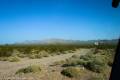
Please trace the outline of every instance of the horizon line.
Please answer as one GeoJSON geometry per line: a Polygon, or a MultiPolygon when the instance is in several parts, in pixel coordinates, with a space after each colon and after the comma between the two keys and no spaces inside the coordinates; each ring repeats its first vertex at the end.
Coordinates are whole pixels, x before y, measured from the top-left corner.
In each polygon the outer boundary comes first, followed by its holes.
{"type": "Polygon", "coordinates": [[[78,41],[86,41],[99,40],[116,40],[120,39],[120,36],[119,38],[115,38],[107,39],[108,38],[104,39],[106,38],[100,39],[89,39],[85,40],[81,39],[69,39],[57,38],[49,38],[36,40],[30,40],[18,41],[10,42],[0,43],[0,45],[11,44],[22,43],[28,41],[32,41],[30,42],[34,41],[38,41],[51,40],[65,40],[78,41]]]}

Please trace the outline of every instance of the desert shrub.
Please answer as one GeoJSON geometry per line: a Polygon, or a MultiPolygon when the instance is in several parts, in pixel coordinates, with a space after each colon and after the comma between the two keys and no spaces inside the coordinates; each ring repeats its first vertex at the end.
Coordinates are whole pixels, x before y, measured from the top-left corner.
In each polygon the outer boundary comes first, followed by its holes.
{"type": "Polygon", "coordinates": [[[18,49],[13,49],[12,54],[12,56],[16,56],[21,53],[19,52],[21,51],[16,50],[18,49]]]}
{"type": "MultiPolygon", "coordinates": [[[[57,44],[51,45],[53,44],[44,45],[40,44],[42,45],[33,45],[35,44],[31,45],[26,45],[22,44],[24,45],[0,45],[0,57],[8,57],[15,53],[16,54],[17,53],[21,53],[26,55],[27,53],[27,55],[30,54],[38,54],[39,52],[43,52],[44,51],[49,52],[49,54],[53,53],[57,54],[57,52],[60,52],[60,54],[65,54],[65,51],[67,51],[71,50],[72,51],[78,48],[80,48],[80,45],[72,44],[57,44]]],[[[48,55],[45,55],[46,58],[48,55]]]]}
{"type": "Polygon", "coordinates": [[[86,60],[81,59],[77,60],[78,59],[74,60],[69,60],[69,62],[67,62],[61,66],[64,66],[62,67],[75,66],[83,66],[88,69],[92,71],[100,73],[101,72],[105,69],[106,65],[105,64],[102,60],[99,60],[95,58],[91,59],[93,58],[91,58],[86,60]]]}
{"type": "Polygon", "coordinates": [[[48,52],[44,51],[40,51],[37,55],[36,53],[36,58],[47,57],[49,56],[48,52]]]}
{"type": "Polygon", "coordinates": [[[60,52],[56,52],[57,55],[63,54],[60,52]]]}
{"type": "Polygon", "coordinates": [[[8,57],[0,57],[0,61],[5,61],[16,62],[20,61],[19,57],[15,56],[12,56],[8,57]]]}
{"type": "Polygon", "coordinates": [[[27,56],[31,59],[35,59],[36,57],[36,55],[35,54],[31,54],[27,56]]]}
{"type": "Polygon", "coordinates": [[[87,65],[88,61],[82,60],[84,59],[79,59],[77,62],[77,64],[83,66],[87,65]]]}
{"type": "Polygon", "coordinates": [[[79,55],[73,55],[72,58],[79,58],[79,55]]]}
{"type": "Polygon", "coordinates": [[[83,62],[83,66],[92,71],[100,73],[101,72],[105,69],[106,65],[106,63],[104,62],[106,62],[104,58],[104,56],[91,54],[92,55],[85,55],[79,58],[83,59],[82,64],[83,62]],[[85,61],[86,61],[86,62],[85,63],[85,61]]]}
{"type": "Polygon", "coordinates": [[[111,67],[113,63],[115,54],[115,51],[111,50],[109,50],[109,52],[107,56],[108,57],[108,61],[107,64],[111,67]]]}
{"type": "Polygon", "coordinates": [[[12,62],[16,62],[20,61],[19,57],[15,56],[10,56],[12,57],[8,57],[8,61],[12,62]]]}
{"type": "Polygon", "coordinates": [[[90,53],[91,54],[87,54],[80,57],[74,56],[70,57],[72,58],[67,59],[65,64],[61,65],[64,67],[73,66],[83,66],[89,70],[93,71],[94,72],[100,73],[101,72],[106,68],[106,63],[107,65],[106,61],[107,63],[106,56],[103,55],[90,53]]]}
{"type": "Polygon", "coordinates": [[[75,66],[78,64],[79,59],[74,58],[70,57],[72,58],[66,59],[65,63],[66,61],[66,63],[63,64],[62,67],[75,66]]]}
{"type": "Polygon", "coordinates": [[[102,77],[92,77],[89,79],[87,80],[107,80],[102,77]]]}
{"type": "Polygon", "coordinates": [[[81,66],[87,63],[86,62],[86,61],[78,59],[73,60],[65,61],[67,62],[63,64],[62,67],[66,67],[73,66],[81,66]]]}
{"type": "Polygon", "coordinates": [[[93,75],[87,80],[109,80],[107,79],[103,76],[104,75],[99,74],[95,75],[93,75]]]}
{"type": "Polygon", "coordinates": [[[71,58],[67,59],[66,58],[66,63],[62,65],[62,67],[75,66],[85,66],[87,63],[92,57],[91,55],[84,55],[80,57],[76,55],[73,55],[71,58]]]}
{"type": "Polygon", "coordinates": [[[80,59],[82,59],[86,61],[88,61],[94,58],[95,58],[95,56],[91,54],[87,54],[87,55],[80,56],[80,59]]]}
{"type": "Polygon", "coordinates": [[[29,54],[28,57],[32,59],[39,58],[37,59],[44,57],[48,57],[49,56],[48,52],[44,51],[39,51],[41,52],[29,54]]]}
{"type": "Polygon", "coordinates": [[[74,53],[74,50],[69,50],[68,53],[74,53]]]}
{"type": "Polygon", "coordinates": [[[49,54],[47,54],[42,57],[49,57],[49,54]]]}
{"type": "Polygon", "coordinates": [[[100,50],[96,47],[93,52],[93,54],[97,54],[99,51],[100,50]]]}
{"type": "Polygon", "coordinates": [[[16,73],[16,74],[23,73],[34,73],[42,71],[41,70],[40,66],[36,65],[33,65],[29,66],[25,68],[19,69],[16,73]]]}
{"type": "Polygon", "coordinates": [[[8,57],[0,57],[0,61],[7,61],[8,59],[8,57]]]}
{"type": "Polygon", "coordinates": [[[34,55],[35,57],[36,58],[42,58],[43,56],[43,55],[39,53],[40,54],[36,54],[34,55]]]}
{"type": "Polygon", "coordinates": [[[109,59],[107,64],[108,64],[111,68],[113,64],[113,59],[109,59]]]}
{"type": "Polygon", "coordinates": [[[80,77],[81,73],[81,69],[77,67],[69,67],[67,68],[62,70],[61,73],[62,74],[66,76],[71,78],[74,77],[80,77]]]}
{"type": "Polygon", "coordinates": [[[107,66],[112,66],[115,54],[115,53],[114,49],[104,49],[106,50],[101,50],[100,54],[101,52],[101,55],[103,55],[105,59],[104,61],[109,65],[107,66]]]}
{"type": "Polygon", "coordinates": [[[101,62],[97,60],[91,60],[90,62],[89,60],[85,66],[86,68],[92,71],[100,73],[101,72],[105,69],[105,65],[104,62],[101,62]]]}
{"type": "Polygon", "coordinates": [[[11,48],[3,47],[5,48],[1,48],[0,51],[0,57],[8,57],[12,55],[12,49],[11,48]]]}
{"type": "Polygon", "coordinates": [[[26,55],[21,53],[17,54],[17,56],[21,58],[27,57],[26,56],[26,55]]]}
{"type": "Polygon", "coordinates": [[[55,66],[64,64],[66,62],[63,60],[59,61],[57,61],[52,64],[51,66],[55,66]]]}

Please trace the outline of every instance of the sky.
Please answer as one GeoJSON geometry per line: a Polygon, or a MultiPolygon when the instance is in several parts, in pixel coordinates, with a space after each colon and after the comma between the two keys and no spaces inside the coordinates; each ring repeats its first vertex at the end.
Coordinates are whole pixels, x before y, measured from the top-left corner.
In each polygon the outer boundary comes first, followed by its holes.
{"type": "Polygon", "coordinates": [[[112,8],[111,4],[112,0],[0,0],[0,43],[7,43],[22,42],[28,40],[39,40],[55,38],[59,39],[63,39],[82,40],[87,40],[106,39],[110,39],[119,38],[120,34],[120,6],[117,8],[112,8]]]}

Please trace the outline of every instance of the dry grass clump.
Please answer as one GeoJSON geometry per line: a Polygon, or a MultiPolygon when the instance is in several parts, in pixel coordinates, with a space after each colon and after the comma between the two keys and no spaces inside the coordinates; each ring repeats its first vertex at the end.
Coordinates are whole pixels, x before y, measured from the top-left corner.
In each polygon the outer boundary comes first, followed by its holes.
{"type": "Polygon", "coordinates": [[[0,61],[7,61],[8,59],[8,57],[0,57],[0,61]]]}
{"type": "Polygon", "coordinates": [[[12,62],[16,62],[20,61],[19,57],[15,56],[10,56],[12,57],[8,57],[8,61],[12,62]]]}
{"type": "Polygon", "coordinates": [[[59,61],[54,62],[52,65],[49,66],[55,66],[64,64],[66,62],[63,60],[59,61]]]}
{"type": "Polygon", "coordinates": [[[62,74],[68,77],[73,78],[73,77],[76,78],[80,78],[81,76],[84,72],[84,70],[83,70],[78,67],[69,67],[67,68],[62,70],[61,73],[62,74]]]}
{"type": "Polygon", "coordinates": [[[5,61],[16,62],[20,61],[20,58],[16,56],[12,56],[8,57],[0,57],[0,61],[5,61]]]}
{"type": "Polygon", "coordinates": [[[44,51],[39,51],[41,52],[29,54],[28,57],[32,59],[39,58],[37,59],[44,57],[48,57],[49,56],[48,52],[44,51]]]}
{"type": "Polygon", "coordinates": [[[16,74],[23,73],[32,73],[41,72],[41,69],[39,65],[32,65],[30,66],[29,66],[25,68],[19,69],[16,73],[16,74]]]}

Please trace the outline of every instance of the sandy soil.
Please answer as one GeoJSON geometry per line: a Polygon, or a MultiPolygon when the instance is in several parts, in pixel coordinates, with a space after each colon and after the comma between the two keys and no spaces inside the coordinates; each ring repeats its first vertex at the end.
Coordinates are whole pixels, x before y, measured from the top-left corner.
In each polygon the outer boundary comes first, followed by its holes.
{"type": "MultiPolygon", "coordinates": [[[[52,70],[53,68],[50,69],[50,66],[48,66],[54,63],[54,62],[64,60],[74,55],[84,55],[90,51],[90,49],[79,49],[77,50],[73,53],[64,54],[52,56],[46,57],[44,57],[40,59],[24,59],[19,62],[12,62],[4,61],[0,61],[0,80],[8,80],[7,78],[12,78],[13,76],[13,79],[9,79],[11,80],[54,80],[52,79],[48,79],[47,76],[42,77],[42,79],[38,78],[40,79],[36,78],[36,76],[39,77],[40,77],[40,76],[32,74],[25,75],[27,76],[27,79],[19,78],[17,79],[18,75],[16,76],[15,73],[18,69],[26,67],[30,65],[36,64],[38,65],[42,65],[42,67],[44,71],[46,74],[49,73],[49,75],[55,76],[55,75],[57,76],[57,73],[60,77],[60,73],[56,72],[53,71],[53,72],[49,70],[52,70]],[[30,78],[31,76],[31,79],[28,79],[28,77],[30,78]],[[15,76],[17,78],[15,79],[14,79],[15,76]]],[[[62,79],[63,78],[58,77],[60,79],[53,79],[56,80],[64,80],[62,79]]],[[[53,69],[56,69],[60,70],[60,67],[58,67],[56,68],[53,69]]],[[[69,80],[67,79],[63,79],[65,80],[69,80]]]]}

